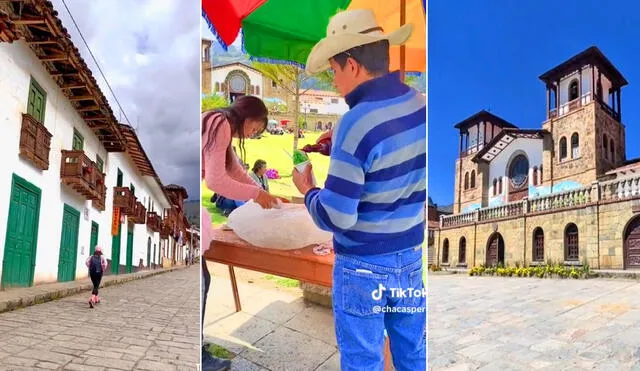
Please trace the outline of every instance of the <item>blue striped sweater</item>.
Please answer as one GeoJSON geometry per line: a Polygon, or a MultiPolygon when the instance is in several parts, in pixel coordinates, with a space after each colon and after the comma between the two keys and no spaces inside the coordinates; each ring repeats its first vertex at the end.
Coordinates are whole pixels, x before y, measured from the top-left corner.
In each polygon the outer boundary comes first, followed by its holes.
{"type": "Polygon", "coordinates": [[[305,204],[315,223],[321,229],[333,232],[333,242],[336,253],[343,254],[366,255],[391,253],[420,245],[424,242],[426,185],[426,109],[424,96],[400,82],[399,73],[395,72],[363,83],[345,97],[350,109],[334,129],[329,172],[324,189],[314,188],[305,194],[305,204]]]}

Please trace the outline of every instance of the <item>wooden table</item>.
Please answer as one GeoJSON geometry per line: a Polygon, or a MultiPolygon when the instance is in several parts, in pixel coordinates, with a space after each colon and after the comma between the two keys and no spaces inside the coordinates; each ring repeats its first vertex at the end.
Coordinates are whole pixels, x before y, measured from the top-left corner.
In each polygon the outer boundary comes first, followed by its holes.
{"type": "MultiPolygon", "coordinates": [[[[314,254],[312,246],[294,250],[281,250],[256,247],[239,238],[233,231],[217,229],[213,232],[213,238],[209,249],[204,254],[205,259],[211,261],[228,265],[235,304],[236,312],[242,311],[234,267],[238,267],[297,280],[327,287],[332,287],[334,254],[319,256],[314,254]]],[[[385,370],[390,370],[391,356],[388,338],[386,338],[384,348],[385,370]]]]}

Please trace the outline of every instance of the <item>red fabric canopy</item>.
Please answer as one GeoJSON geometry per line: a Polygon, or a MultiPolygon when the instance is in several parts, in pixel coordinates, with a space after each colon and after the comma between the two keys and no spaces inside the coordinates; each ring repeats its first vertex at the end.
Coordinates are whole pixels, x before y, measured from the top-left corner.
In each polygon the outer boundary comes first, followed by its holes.
{"type": "Polygon", "coordinates": [[[241,27],[242,20],[268,0],[202,0],[203,15],[208,18],[209,22],[215,25],[215,29],[218,33],[216,36],[223,42],[225,46],[230,45],[235,41],[241,27]]]}

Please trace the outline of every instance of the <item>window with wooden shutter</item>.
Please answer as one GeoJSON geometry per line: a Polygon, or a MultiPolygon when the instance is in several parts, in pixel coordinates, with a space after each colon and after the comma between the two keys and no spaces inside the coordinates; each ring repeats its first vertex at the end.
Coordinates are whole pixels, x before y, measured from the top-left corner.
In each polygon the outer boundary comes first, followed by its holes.
{"type": "Polygon", "coordinates": [[[104,173],[104,163],[102,159],[99,155],[96,155],[96,164],[100,172],[104,173]]]}
{"type": "Polygon", "coordinates": [[[30,83],[28,100],[27,113],[41,123],[44,123],[45,110],[46,104],[46,93],[38,83],[32,78],[30,83]]]}
{"type": "Polygon", "coordinates": [[[72,146],[72,150],[77,150],[82,151],[83,149],[84,143],[84,139],[82,135],[75,129],[74,130],[73,135],[72,146]]]}

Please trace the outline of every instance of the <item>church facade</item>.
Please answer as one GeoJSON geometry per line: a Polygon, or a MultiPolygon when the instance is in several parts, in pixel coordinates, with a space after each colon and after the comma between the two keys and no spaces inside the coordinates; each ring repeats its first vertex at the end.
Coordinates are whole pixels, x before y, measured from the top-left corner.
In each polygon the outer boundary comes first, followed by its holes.
{"type": "Polygon", "coordinates": [[[433,235],[437,261],[441,266],[460,267],[507,265],[533,265],[553,262],[568,265],[588,264],[591,268],[610,269],[627,269],[640,268],[640,159],[626,160],[625,127],[622,122],[621,89],[628,83],[623,76],[598,48],[591,47],[540,76],[546,87],[546,119],[540,128],[523,129],[489,112],[482,111],[454,125],[460,135],[459,157],[456,161],[455,190],[453,214],[441,216],[433,235]]]}

